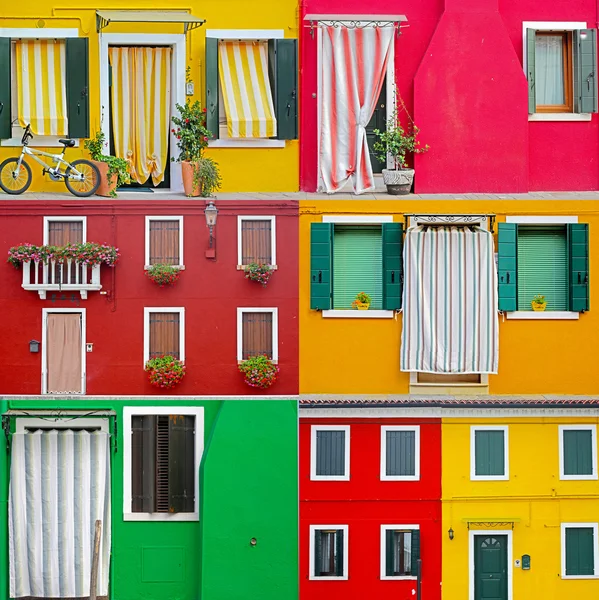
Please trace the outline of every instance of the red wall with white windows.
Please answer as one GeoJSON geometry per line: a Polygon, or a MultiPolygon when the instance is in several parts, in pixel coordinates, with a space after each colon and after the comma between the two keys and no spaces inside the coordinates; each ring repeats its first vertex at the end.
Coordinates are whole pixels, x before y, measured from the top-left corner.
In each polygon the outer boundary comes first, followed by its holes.
{"type": "Polygon", "coordinates": [[[416,174],[414,191],[418,193],[503,192],[521,193],[530,191],[599,190],[599,117],[595,114],[590,122],[528,122],[527,84],[522,65],[523,21],[585,22],[590,29],[598,26],[599,10],[596,0],[557,0],[550,2],[529,0],[409,0],[393,7],[383,0],[374,0],[366,6],[358,0],[302,0],[301,6],[301,155],[300,178],[302,190],[313,191],[317,188],[318,125],[317,35],[312,38],[304,16],[308,14],[351,15],[400,13],[409,19],[395,42],[396,86],[421,131],[420,140],[431,147],[429,152],[415,157],[416,174]]]}
{"type": "Polygon", "coordinates": [[[334,597],[349,600],[362,600],[367,597],[406,600],[414,598],[411,591],[417,588],[414,580],[380,580],[380,535],[381,525],[419,524],[421,533],[422,597],[431,600],[438,600],[441,596],[441,548],[439,541],[441,534],[441,431],[440,419],[361,418],[318,418],[318,410],[314,409],[315,416],[306,415],[307,408],[300,417],[300,598],[311,600],[329,600],[334,597]],[[350,481],[310,481],[311,425],[350,425],[350,481]],[[380,481],[381,450],[381,425],[420,425],[420,481],[380,481]],[[310,525],[327,525],[348,525],[348,580],[309,580],[310,525]]]}
{"type": "Polygon", "coordinates": [[[219,212],[215,229],[216,261],[205,257],[209,236],[204,214],[205,200],[161,201],[98,200],[91,202],[53,201],[0,201],[0,255],[6,256],[10,247],[25,242],[42,245],[44,216],[87,216],[87,241],[106,243],[120,248],[121,257],[115,268],[101,266],[102,294],[89,291],[87,300],[81,300],[77,292],[73,302],[69,291],[66,300],[53,299],[50,291],[44,301],[35,292],[22,289],[22,272],[8,263],[0,263],[0,310],[3,320],[0,348],[0,378],[3,394],[41,394],[42,353],[29,353],[29,340],[42,340],[42,308],[85,308],[87,325],[86,342],[93,343],[93,351],[86,354],[87,395],[165,395],[165,391],[151,386],[143,369],[144,327],[144,307],[185,307],[185,362],[188,370],[183,381],[167,394],[178,395],[236,395],[259,394],[288,395],[298,393],[298,204],[290,201],[215,201],[219,212]],[[237,307],[278,307],[278,342],[280,374],[277,382],[265,392],[247,386],[237,368],[237,307]],[[175,286],[160,288],[144,275],[146,215],[184,216],[184,270],[175,286]],[[246,279],[242,271],[237,270],[237,214],[276,216],[277,270],[266,287],[246,279]]]}

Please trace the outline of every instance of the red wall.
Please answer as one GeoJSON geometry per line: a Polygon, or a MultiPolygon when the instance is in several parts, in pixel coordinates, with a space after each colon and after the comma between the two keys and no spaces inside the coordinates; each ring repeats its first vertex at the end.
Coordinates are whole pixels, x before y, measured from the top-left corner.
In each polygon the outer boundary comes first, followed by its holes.
{"type": "Polygon", "coordinates": [[[217,252],[216,261],[204,258],[209,238],[204,215],[205,201],[117,201],[70,201],[37,202],[5,201],[0,203],[0,255],[6,256],[9,247],[25,242],[42,244],[43,216],[87,216],[87,240],[107,243],[119,247],[122,256],[114,269],[102,265],[101,282],[106,295],[89,291],[87,300],[70,301],[71,293],[63,300],[40,299],[37,293],[22,289],[22,271],[7,263],[0,264],[0,311],[3,316],[2,341],[0,345],[0,380],[5,394],[39,394],[41,390],[41,353],[29,353],[29,339],[42,340],[42,308],[86,308],[87,330],[86,341],[94,344],[92,353],[86,353],[87,395],[164,395],[164,391],[150,385],[143,369],[143,343],[144,307],[185,307],[185,347],[187,372],[183,381],[168,394],[197,395],[298,394],[298,208],[295,202],[216,201],[219,213],[214,233],[217,252]],[[237,369],[237,306],[278,307],[280,378],[268,391],[256,390],[246,385],[237,369]],[[175,286],[160,288],[144,275],[145,215],[184,215],[184,270],[175,286]],[[245,278],[237,269],[237,214],[276,215],[277,258],[278,268],[266,288],[245,278]]]}
{"type": "Polygon", "coordinates": [[[334,597],[349,600],[362,600],[366,598],[393,598],[399,600],[413,599],[412,591],[417,586],[415,581],[380,580],[380,525],[385,524],[419,524],[421,533],[422,580],[422,597],[431,600],[441,598],[441,551],[439,541],[441,534],[441,428],[439,420],[382,418],[362,419],[318,419],[303,416],[300,421],[300,597],[307,600],[329,600],[334,597]],[[414,482],[380,481],[380,437],[381,425],[401,425],[420,424],[420,480],[414,482]],[[310,481],[310,437],[312,424],[330,424],[350,425],[350,481],[310,481]],[[348,561],[349,579],[337,581],[309,580],[309,526],[320,524],[348,524],[348,561]]]}

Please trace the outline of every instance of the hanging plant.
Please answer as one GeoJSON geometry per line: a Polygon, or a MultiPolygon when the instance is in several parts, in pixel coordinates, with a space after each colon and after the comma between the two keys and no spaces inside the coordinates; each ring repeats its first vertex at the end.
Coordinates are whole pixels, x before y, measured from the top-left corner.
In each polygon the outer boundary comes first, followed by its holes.
{"type": "Polygon", "coordinates": [[[182,380],[185,374],[186,368],[183,362],[170,355],[166,355],[158,357],[146,361],[145,370],[148,374],[149,378],[151,384],[162,389],[175,387],[182,380]]]}
{"type": "Polygon", "coordinates": [[[173,285],[178,281],[180,274],[180,268],[171,265],[159,264],[151,266],[146,272],[146,276],[155,283],[161,287],[168,285],[173,285]]]}
{"type": "Polygon", "coordinates": [[[27,243],[9,248],[7,261],[17,268],[24,262],[42,262],[46,264],[53,261],[60,264],[72,260],[82,264],[92,266],[98,264],[104,264],[113,267],[120,257],[119,249],[105,244],[89,242],[78,244],[70,244],[63,246],[37,246],[27,243]]]}
{"type": "Polygon", "coordinates": [[[273,273],[273,269],[270,265],[264,264],[251,263],[245,267],[245,277],[253,281],[260,283],[264,286],[268,285],[269,280],[273,273]]]}
{"type": "Polygon", "coordinates": [[[274,384],[277,378],[279,371],[279,367],[270,359],[265,355],[257,355],[249,358],[240,363],[238,367],[240,372],[244,375],[246,384],[252,387],[263,389],[268,388],[274,384]]]}

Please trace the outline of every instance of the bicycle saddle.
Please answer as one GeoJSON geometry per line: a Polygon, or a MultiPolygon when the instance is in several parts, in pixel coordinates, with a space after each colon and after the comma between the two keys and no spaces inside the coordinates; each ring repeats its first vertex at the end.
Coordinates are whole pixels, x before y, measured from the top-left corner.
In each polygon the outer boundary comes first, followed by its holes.
{"type": "Polygon", "coordinates": [[[75,140],[69,139],[58,139],[59,142],[67,147],[74,147],[75,145],[75,140]]]}

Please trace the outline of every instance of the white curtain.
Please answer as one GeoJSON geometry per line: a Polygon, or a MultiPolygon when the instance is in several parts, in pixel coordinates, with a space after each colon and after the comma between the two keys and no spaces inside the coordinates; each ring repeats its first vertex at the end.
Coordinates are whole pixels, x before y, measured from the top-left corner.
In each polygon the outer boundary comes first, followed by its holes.
{"type": "Polygon", "coordinates": [[[388,61],[393,59],[391,53],[394,27],[370,27],[351,29],[344,27],[322,27],[322,90],[321,113],[320,166],[322,183],[327,193],[338,192],[350,179],[356,195],[374,190],[374,180],[365,129],[373,114],[386,74],[388,61]]]}
{"type": "Polygon", "coordinates": [[[31,433],[15,433],[12,438],[12,453],[9,500],[10,598],[85,598],[90,596],[90,579],[96,519],[102,520],[102,534],[98,570],[98,597],[106,597],[108,593],[111,527],[110,518],[110,467],[109,438],[108,433],[65,430],[38,431],[31,433]]]}
{"type": "Polygon", "coordinates": [[[536,101],[537,105],[560,105],[565,103],[564,94],[563,43],[563,39],[561,35],[556,36],[548,35],[537,35],[535,43],[536,101]]]}

